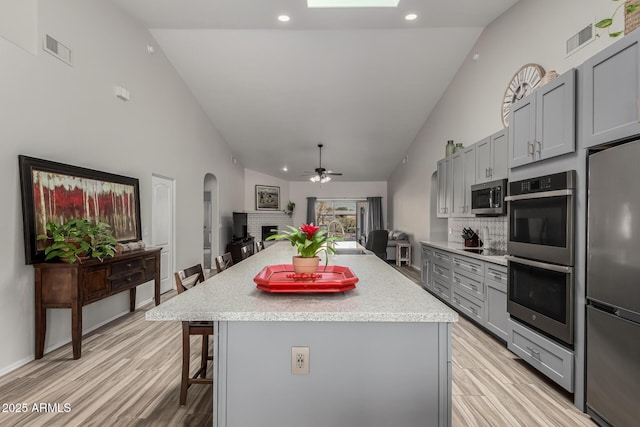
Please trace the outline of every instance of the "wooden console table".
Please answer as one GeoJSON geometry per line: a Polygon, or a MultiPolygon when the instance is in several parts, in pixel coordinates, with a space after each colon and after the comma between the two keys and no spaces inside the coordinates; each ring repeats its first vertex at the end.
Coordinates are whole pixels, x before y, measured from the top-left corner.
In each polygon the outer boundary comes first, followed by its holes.
{"type": "Polygon", "coordinates": [[[35,274],[35,359],[43,358],[46,332],[46,308],[70,308],[73,355],[73,359],[79,359],[81,355],[82,321],[82,307],[126,290],[130,291],[130,312],[135,312],[136,286],[153,280],[155,281],[154,296],[156,305],[160,304],[160,248],[155,248],[130,252],[108,258],[103,261],[91,260],[73,264],[63,263],[42,263],[34,264],[35,274]]]}

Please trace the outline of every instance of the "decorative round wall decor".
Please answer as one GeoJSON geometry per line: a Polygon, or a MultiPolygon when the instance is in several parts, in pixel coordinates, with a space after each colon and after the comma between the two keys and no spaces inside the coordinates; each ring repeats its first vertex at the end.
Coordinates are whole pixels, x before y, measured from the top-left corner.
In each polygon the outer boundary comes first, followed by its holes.
{"type": "Polygon", "coordinates": [[[502,123],[506,127],[509,123],[509,109],[511,104],[521,99],[532,92],[539,85],[542,78],[545,74],[545,70],[538,64],[529,63],[523,66],[515,73],[507,87],[504,94],[501,112],[502,123]]]}

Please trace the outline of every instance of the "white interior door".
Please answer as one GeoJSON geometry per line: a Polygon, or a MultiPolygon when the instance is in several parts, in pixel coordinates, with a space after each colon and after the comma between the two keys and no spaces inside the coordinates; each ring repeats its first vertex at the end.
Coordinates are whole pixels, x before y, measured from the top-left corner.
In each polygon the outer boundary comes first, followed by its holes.
{"type": "Polygon", "coordinates": [[[175,288],[175,285],[172,279],[172,273],[174,269],[174,181],[173,179],[152,175],[152,246],[162,248],[161,253],[161,294],[175,288]]]}

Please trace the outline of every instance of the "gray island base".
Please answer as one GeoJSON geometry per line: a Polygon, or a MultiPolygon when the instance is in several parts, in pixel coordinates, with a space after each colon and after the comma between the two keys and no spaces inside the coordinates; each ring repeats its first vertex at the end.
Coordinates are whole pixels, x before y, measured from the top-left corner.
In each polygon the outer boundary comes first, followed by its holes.
{"type": "Polygon", "coordinates": [[[214,384],[213,403],[214,425],[230,427],[269,426],[287,427],[310,426],[326,427],[451,426],[451,323],[458,320],[457,314],[374,255],[335,255],[330,257],[329,264],[349,266],[359,278],[356,289],[338,294],[270,294],[257,289],[253,279],[266,265],[290,264],[293,249],[287,242],[278,243],[211,278],[194,289],[173,298],[147,312],[147,320],[214,320],[214,384]],[[308,374],[292,374],[292,347],[309,347],[308,374]]]}

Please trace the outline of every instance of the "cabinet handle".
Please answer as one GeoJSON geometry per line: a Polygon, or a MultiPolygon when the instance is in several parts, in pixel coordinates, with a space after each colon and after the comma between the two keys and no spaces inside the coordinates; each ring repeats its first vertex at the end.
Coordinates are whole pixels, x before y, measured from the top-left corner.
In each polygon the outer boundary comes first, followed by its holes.
{"type": "Polygon", "coordinates": [[[502,280],[502,276],[498,274],[495,274],[494,272],[494,278],[497,280],[502,280]]]}
{"type": "Polygon", "coordinates": [[[485,178],[488,178],[489,176],[489,172],[488,168],[485,168],[485,178]]]}
{"type": "Polygon", "coordinates": [[[489,177],[492,177],[493,173],[493,169],[491,166],[489,169],[489,177]]]}
{"type": "Polygon", "coordinates": [[[534,152],[533,142],[532,141],[528,141],[527,144],[527,155],[533,156],[534,152]]]}
{"type": "Polygon", "coordinates": [[[460,279],[458,277],[454,277],[454,280],[458,283],[460,283],[460,279]]]}
{"type": "Polygon", "coordinates": [[[455,303],[460,304],[460,303],[459,299],[454,297],[453,299],[455,303]]]}
{"type": "Polygon", "coordinates": [[[535,141],[535,145],[537,146],[537,150],[534,151],[537,151],[539,158],[541,157],[541,142],[539,141],[535,141]]]}
{"type": "Polygon", "coordinates": [[[459,261],[455,261],[455,265],[458,266],[460,266],[460,262],[459,261]]]}
{"type": "Polygon", "coordinates": [[[539,360],[541,360],[541,357],[540,352],[531,347],[527,346],[527,350],[529,350],[530,354],[535,358],[539,360]]]}
{"type": "Polygon", "coordinates": [[[470,284],[470,285],[474,291],[477,291],[477,286],[474,284],[470,284]]]}
{"type": "Polygon", "coordinates": [[[128,263],[127,266],[127,268],[131,268],[132,264],[130,263],[128,263]]]}
{"type": "Polygon", "coordinates": [[[477,315],[477,309],[474,307],[470,307],[470,310],[474,313],[472,314],[477,315]]]}
{"type": "Polygon", "coordinates": [[[471,267],[471,269],[473,272],[477,272],[478,271],[477,268],[473,267],[471,267]]]}

